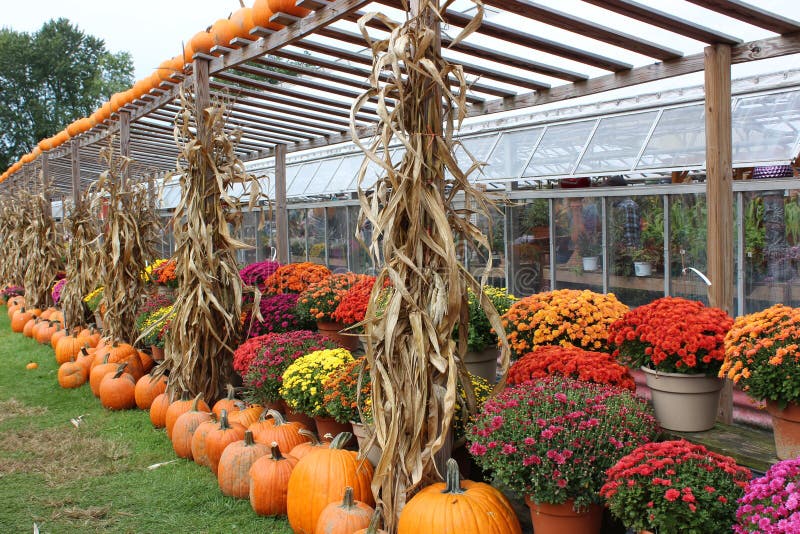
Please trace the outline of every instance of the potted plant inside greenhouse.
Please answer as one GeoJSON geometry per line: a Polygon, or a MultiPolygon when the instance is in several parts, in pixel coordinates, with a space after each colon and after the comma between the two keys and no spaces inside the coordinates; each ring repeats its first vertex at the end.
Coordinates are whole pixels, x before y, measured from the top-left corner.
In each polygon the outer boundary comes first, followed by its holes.
{"type": "Polygon", "coordinates": [[[634,272],[637,277],[642,277],[651,276],[653,271],[653,266],[658,260],[660,256],[659,251],[647,247],[631,250],[631,256],[634,266],[634,272]]]}
{"type": "Polygon", "coordinates": [[[599,262],[599,256],[601,252],[601,237],[595,232],[582,232],[578,237],[577,244],[578,250],[582,260],[583,271],[588,272],[598,271],[599,262]]]}

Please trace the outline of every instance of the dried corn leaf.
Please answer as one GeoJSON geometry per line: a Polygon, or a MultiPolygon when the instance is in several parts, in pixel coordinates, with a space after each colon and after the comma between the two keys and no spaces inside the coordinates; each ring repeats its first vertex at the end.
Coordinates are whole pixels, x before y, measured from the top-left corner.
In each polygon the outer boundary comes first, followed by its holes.
{"type": "Polygon", "coordinates": [[[69,235],[66,260],[66,275],[67,281],[62,291],[61,304],[66,326],[71,328],[85,324],[85,309],[82,298],[97,287],[98,281],[103,279],[100,243],[101,228],[99,222],[99,211],[100,198],[92,193],[92,188],[83,191],[77,201],[73,200],[71,209],[64,221],[69,235]]]}
{"type": "Polygon", "coordinates": [[[63,244],[56,230],[56,226],[51,213],[51,207],[48,195],[43,191],[39,194],[22,193],[26,204],[25,225],[22,241],[22,247],[25,253],[24,283],[26,302],[28,306],[43,308],[53,305],[51,289],[56,281],[56,275],[62,268],[63,244]]]}

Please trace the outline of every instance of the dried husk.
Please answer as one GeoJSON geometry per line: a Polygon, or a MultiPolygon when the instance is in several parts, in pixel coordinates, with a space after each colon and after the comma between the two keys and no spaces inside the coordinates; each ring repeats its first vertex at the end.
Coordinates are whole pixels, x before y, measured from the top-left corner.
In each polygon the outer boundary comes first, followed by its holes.
{"type": "Polygon", "coordinates": [[[240,342],[242,330],[241,320],[242,286],[236,261],[236,250],[249,247],[233,237],[242,218],[238,200],[227,191],[234,184],[241,184],[249,194],[251,207],[255,207],[261,195],[254,176],[247,174],[234,149],[241,134],[224,132],[226,105],[220,100],[214,100],[206,109],[196,109],[194,96],[182,90],[180,111],[176,116],[174,134],[179,151],[176,171],[170,178],[178,178],[181,189],[181,198],[173,217],[176,248],[174,255],[178,285],[170,333],[165,342],[165,359],[157,371],[170,370],[169,391],[188,391],[192,395],[203,393],[205,399],[212,401],[222,396],[231,377],[233,352],[240,342]],[[202,128],[199,134],[193,125],[198,113],[202,113],[202,128]]]}
{"type": "MultiPolygon", "coordinates": [[[[474,411],[474,398],[463,362],[468,319],[467,290],[469,286],[481,297],[486,314],[502,341],[502,372],[507,371],[509,352],[498,314],[481,290],[481,286],[462,266],[456,257],[456,239],[490,252],[490,242],[471,221],[476,213],[486,214],[493,206],[483,193],[470,185],[466,176],[481,165],[477,161],[465,172],[458,168],[454,155],[453,132],[466,115],[467,82],[461,66],[450,64],[441,57],[438,32],[433,23],[452,1],[418,0],[416,14],[398,25],[380,13],[367,13],[358,22],[375,58],[368,90],[356,102],[351,111],[353,139],[368,156],[359,173],[360,229],[368,219],[373,232],[369,250],[374,259],[385,258],[363,325],[368,339],[367,358],[371,367],[374,437],[384,452],[376,468],[372,486],[377,502],[383,506],[386,530],[395,532],[400,509],[418,487],[439,478],[433,456],[444,444],[453,414],[459,377],[474,411]],[[354,118],[361,107],[372,97],[378,101],[378,133],[368,147],[359,141],[354,118]],[[385,174],[369,193],[363,188],[368,159],[379,164],[385,174]],[[393,287],[383,314],[376,316],[377,295],[388,278],[393,287]],[[376,21],[385,25],[390,34],[386,40],[371,41],[365,28],[376,21]],[[407,151],[396,167],[391,163],[389,145],[400,141],[407,151]],[[451,202],[458,196],[468,208],[456,211],[451,202]],[[460,334],[457,344],[452,341],[453,329],[458,324],[460,334]],[[457,80],[457,91],[452,91],[448,78],[457,80]],[[385,104],[391,98],[394,108],[385,104]]],[[[478,11],[473,21],[454,39],[458,42],[480,25],[483,9],[479,0],[474,0],[478,11]]],[[[492,266],[487,262],[484,280],[492,266]]]]}
{"type": "Polygon", "coordinates": [[[22,248],[25,253],[24,284],[26,304],[32,307],[45,308],[53,305],[51,289],[56,280],[57,272],[62,269],[63,244],[58,234],[54,220],[52,216],[49,197],[44,191],[39,194],[22,193],[26,207],[23,221],[25,225],[22,242],[22,248]]]}
{"type": "Polygon", "coordinates": [[[150,200],[147,188],[135,183],[130,179],[122,180],[131,159],[114,155],[113,140],[109,139],[109,145],[101,151],[101,157],[109,168],[100,175],[96,185],[97,192],[109,205],[108,215],[105,221],[100,256],[103,260],[102,275],[104,290],[101,305],[105,304],[104,327],[107,335],[116,340],[129,342],[136,337],[135,320],[139,304],[144,297],[146,281],[142,276],[144,269],[156,256],[156,242],[160,227],[159,222],[150,200]]]}
{"type": "Polygon", "coordinates": [[[61,306],[64,314],[65,324],[69,328],[84,325],[85,309],[82,298],[98,286],[98,281],[103,279],[103,267],[100,236],[99,211],[100,197],[91,194],[91,189],[87,189],[82,192],[77,204],[73,200],[73,206],[64,221],[70,235],[67,245],[66,266],[66,283],[62,291],[61,306]]]}
{"type": "Polygon", "coordinates": [[[3,253],[0,257],[0,281],[13,285],[22,286],[25,270],[24,266],[25,254],[22,244],[25,226],[24,215],[25,205],[23,200],[16,190],[12,190],[8,195],[4,195],[0,203],[0,238],[3,244],[3,253]]]}

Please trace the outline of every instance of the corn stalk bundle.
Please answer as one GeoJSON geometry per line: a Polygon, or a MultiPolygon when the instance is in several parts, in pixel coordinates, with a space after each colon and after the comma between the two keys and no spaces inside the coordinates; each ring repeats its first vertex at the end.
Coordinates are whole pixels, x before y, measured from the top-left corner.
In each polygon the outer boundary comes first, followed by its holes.
{"type": "Polygon", "coordinates": [[[62,291],[61,303],[66,326],[71,327],[84,325],[84,312],[83,297],[94,289],[103,278],[101,256],[101,243],[100,238],[101,230],[98,219],[100,198],[86,190],[82,194],[76,206],[74,202],[71,211],[64,221],[70,235],[67,247],[66,276],[67,281],[62,291]]]}
{"type": "Polygon", "coordinates": [[[53,305],[51,290],[56,278],[58,271],[62,269],[63,245],[51,213],[51,206],[47,196],[42,193],[37,195],[27,194],[26,206],[25,227],[22,242],[22,246],[25,252],[25,266],[24,285],[26,302],[29,307],[45,308],[53,305]]]}
{"type": "MultiPolygon", "coordinates": [[[[467,82],[461,66],[448,63],[441,57],[437,21],[452,1],[417,0],[417,8],[402,25],[393,22],[380,13],[367,13],[358,23],[374,57],[369,89],[356,100],[351,111],[352,138],[367,154],[359,174],[360,224],[369,220],[374,231],[369,249],[373,258],[385,258],[364,323],[369,340],[367,358],[371,367],[374,438],[384,451],[375,471],[372,489],[383,508],[386,528],[394,533],[399,513],[406,501],[419,486],[438,478],[433,455],[445,444],[452,419],[459,377],[466,390],[473,410],[475,401],[463,363],[468,320],[467,287],[479,294],[490,321],[503,340],[499,316],[481,290],[481,284],[464,269],[456,257],[456,236],[475,247],[490,250],[490,242],[473,223],[475,213],[487,213],[492,201],[469,184],[466,176],[480,166],[476,161],[466,172],[458,168],[454,154],[453,133],[466,115],[467,82]],[[369,99],[378,100],[378,135],[367,146],[358,140],[354,117],[369,99]],[[369,159],[379,164],[385,174],[368,194],[362,187],[369,159]],[[377,296],[387,278],[393,287],[383,313],[376,317],[377,296]],[[376,21],[386,26],[389,38],[372,42],[365,27],[376,21]],[[396,166],[391,163],[389,144],[399,142],[407,149],[404,157],[396,166]],[[456,210],[451,203],[458,195],[469,209],[456,210]],[[458,324],[459,342],[453,342],[453,330],[458,324]],[[455,80],[456,91],[452,90],[449,78],[455,80]]],[[[454,45],[480,25],[483,11],[479,0],[474,0],[478,9],[473,21],[454,40],[454,45]]],[[[502,368],[504,374],[508,364],[508,348],[504,341],[502,368]]]]}
{"type": "Polygon", "coordinates": [[[176,248],[174,255],[178,286],[169,335],[165,343],[165,359],[158,371],[170,370],[169,388],[170,392],[187,391],[194,395],[202,392],[207,400],[216,399],[224,393],[231,376],[233,351],[238,346],[241,335],[242,282],[238,273],[236,251],[249,246],[233,237],[242,219],[238,200],[230,195],[229,191],[236,183],[249,193],[251,208],[255,207],[261,195],[256,178],[246,173],[243,165],[234,152],[241,132],[229,134],[224,131],[226,106],[221,100],[214,100],[204,109],[197,109],[193,95],[183,91],[181,95],[182,107],[175,120],[174,136],[179,150],[176,172],[169,178],[178,177],[181,189],[181,198],[173,217],[176,248]],[[196,117],[202,125],[198,133],[193,126],[196,117]]]}
{"type": "Polygon", "coordinates": [[[25,207],[19,195],[12,191],[9,195],[4,195],[0,205],[0,241],[3,245],[3,253],[0,257],[0,282],[22,286],[25,271],[24,264],[25,256],[22,246],[22,241],[24,230],[23,212],[25,207]]]}
{"type": "Polygon", "coordinates": [[[112,339],[130,342],[136,338],[135,320],[140,301],[143,297],[146,282],[142,275],[144,267],[156,257],[155,241],[159,231],[158,220],[152,208],[147,189],[122,178],[130,162],[129,158],[115,156],[111,142],[101,152],[101,157],[109,168],[100,175],[97,184],[97,192],[105,198],[110,207],[108,216],[105,221],[100,256],[103,260],[102,275],[104,290],[103,299],[106,309],[103,322],[107,333],[112,339]]]}

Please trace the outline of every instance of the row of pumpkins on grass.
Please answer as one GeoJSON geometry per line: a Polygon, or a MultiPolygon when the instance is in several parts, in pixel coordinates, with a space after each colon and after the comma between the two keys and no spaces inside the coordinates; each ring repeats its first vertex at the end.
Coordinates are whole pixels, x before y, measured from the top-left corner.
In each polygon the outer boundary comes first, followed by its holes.
{"type": "MultiPolygon", "coordinates": [[[[345,534],[386,532],[377,528],[380,512],[373,510],[374,500],[371,488],[373,468],[370,462],[358,460],[356,451],[346,449],[353,436],[346,432],[321,441],[300,422],[286,421],[281,413],[258,406],[248,406],[235,398],[233,388],[211,408],[198,396],[191,400],[186,393],[175,401],[166,393],[167,376],[155,377],[151,372],[154,362],[150,356],[125,343],[111,343],[94,329],[64,330],[62,319],[55,310],[25,310],[23,298],[8,303],[13,329],[52,346],[59,366],[58,381],[63,388],[77,388],[88,382],[92,392],[106,408],[114,410],[137,408],[148,410],[152,424],[157,428],[165,428],[176,455],[207,467],[217,476],[219,487],[224,494],[236,498],[249,498],[253,509],[259,515],[287,515],[293,532],[307,534],[345,534]]],[[[456,462],[449,460],[446,482],[430,485],[413,497],[404,507],[398,526],[399,534],[417,534],[424,531],[499,534],[521,533],[520,525],[509,503],[501,493],[487,484],[461,480],[456,462]]]]}

